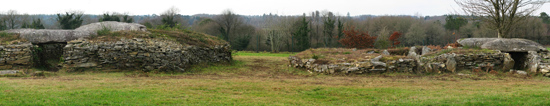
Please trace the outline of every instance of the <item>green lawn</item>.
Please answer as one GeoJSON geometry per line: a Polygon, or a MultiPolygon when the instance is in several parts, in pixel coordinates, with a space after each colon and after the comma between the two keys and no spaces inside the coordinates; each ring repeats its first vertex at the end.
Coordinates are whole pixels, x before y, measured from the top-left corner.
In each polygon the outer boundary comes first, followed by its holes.
{"type": "Polygon", "coordinates": [[[232,64],[210,66],[212,67],[197,66],[184,73],[160,73],[118,72],[114,73],[100,72],[68,73],[61,73],[57,76],[45,77],[8,78],[4,77],[0,78],[0,105],[150,105],[316,105],[451,105],[550,105],[550,78],[536,76],[532,77],[512,76],[506,74],[494,75],[487,74],[467,76],[460,76],[452,74],[421,75],[415,74],[399,74],[393,73],[374,75],[327,75],[313,74],[306,71],[288,67],[288,61],[284,55],[291,54],[271,54],[267,56],[260,56],[268,53],[236,53],[235,60],[232,64]]]}

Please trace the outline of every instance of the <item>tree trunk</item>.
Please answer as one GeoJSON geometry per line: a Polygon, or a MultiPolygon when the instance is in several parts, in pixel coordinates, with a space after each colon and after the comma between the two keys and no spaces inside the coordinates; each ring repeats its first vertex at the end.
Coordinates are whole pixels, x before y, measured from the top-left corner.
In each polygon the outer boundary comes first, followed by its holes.
{"type": "Polygon", "coordinates": [[[274,40],[275,35],[274,31],[272,31],[270,37],[271,35],[270,39],[271,49],[272,52],[276,52],[275,51],[274,45],[275,47],[274,40]]]}
{"type": "Polygon", "coordinates": [[[502,33],[500,29],[497,29],[497,34],[498,38],[502,38],[502,33]]]}
{"type": "Polygon", "coordinates": [[[257,34],[257,46],[256,53],[258,53],[260,48],[260,34],[257,34]]]}

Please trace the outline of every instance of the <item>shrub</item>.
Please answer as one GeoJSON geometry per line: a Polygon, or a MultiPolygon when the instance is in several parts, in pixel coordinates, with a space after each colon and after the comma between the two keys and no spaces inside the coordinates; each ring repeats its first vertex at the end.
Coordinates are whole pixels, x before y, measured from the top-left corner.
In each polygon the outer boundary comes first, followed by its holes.
{"type": "Polygon", "coordinates": [[[379,39],[381,40],[376,41],[375,48],[378,49],[386,49],[391,46],[390,42],[389,41],[384,39],[379,39]]]}
{"type": "Polygon", "coordinates": [[[400,36],[402,34],[396,31],[390,36],[389,40],[392,42],[392,47],[390,48],[395,48],[396,46],[396,45],[400,44],[400,41],[398,39],[400,36]]]}
{"type": "Polygon", "coordinates": [[[450,43],[445,46],[444,49],[446,49],[450,46],[454,48],[461,47],[463,46],[457,42],[454,43],[450,43]]]}
{"type": "Polygon", "coordinates": [[[443,48],[441,46],[435,45],[428,45],[427,47],[435,51],[441,50],[443,48]]]}
{"type": "Polygon", "coordinates": [[[346,47],[349,48],[360,48],[358,49],[365,48],[372,48],[376,38],[378,38],[374,36],[370,36],[367,32],[362,32],[356,31],[354,26],[347,28],[343,31],[345,35],[346,36],[342,39],[338,41],[340,43],[346,47]]]}
{"type": "Polygon", "coordinates": [[[108,28],[104,26],[103,25],[102,29],[98,30],[97,33],[98,36],[106,35],[110,34],[111,30],[108,28]]]}

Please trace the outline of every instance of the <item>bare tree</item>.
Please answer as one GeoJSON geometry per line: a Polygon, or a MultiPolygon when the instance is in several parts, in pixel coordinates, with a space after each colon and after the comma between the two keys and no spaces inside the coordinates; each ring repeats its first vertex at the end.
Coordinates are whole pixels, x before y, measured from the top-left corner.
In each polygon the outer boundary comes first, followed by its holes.
{"type": "Polygon", "coordinates": [[[549,2],[546,0],[454,0],[467,14],[476,16],[482,20],[489,23],[490,28],[496,30],[498,34],[497,34],[499,38],[508,37],[509,32],[519,21],[523,20],[533,13],[536,10],[540,8],[543,4],[549,2]]]}
{"type": "Polygon", "coordinates": [[[221,33],[221,35],[227,40],[225,41],[231,42],[231,41],[230,37],[234,30],[234,28],[239,26],[243,23],[241,17],[230,10],[224,10],[221,15],[220,15],[215,18],[215,22],[220,26],[220,29],[218,29],[221,33]]]}
{"type": "Polygon", "coordinates": [[[19,13],[15,10],[9,10],[5,13],[7,14],[3,17],[2,16],[2,20],[4,20],[4,22],[5,26],[9,29],[15,29],[19,27],[18,24],[19,23],[21,22],[19,13]]]}

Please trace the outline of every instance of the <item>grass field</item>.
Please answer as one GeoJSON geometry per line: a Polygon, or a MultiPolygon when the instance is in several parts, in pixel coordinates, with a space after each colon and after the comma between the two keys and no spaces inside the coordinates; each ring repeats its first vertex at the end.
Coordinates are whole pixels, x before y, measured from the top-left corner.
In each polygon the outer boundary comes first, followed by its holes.
{"type": "Polygon", "coordinates": [[[362,75],[334,76],[315,74],[309,72],[288,67],[286,56],[293,53],[280,54],[250,53],[237,52],[233,63],[226,65],[217,65],[209,67],[197,66],[184,73],[173,74],[167,73],[110,72],[61,73],[57,76],[43,77],[28,77],[22,78],[6,77],[0,78],[0,105],[550,105],[550,78],[536,76],[530,77],[505,75],[507,74],[493,75],[487,74],[468,76],[460,76],[452,74],[421,75],[413,74],[402,74],[390,73],[378,75],[362,75]]]}

